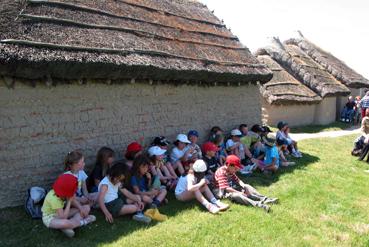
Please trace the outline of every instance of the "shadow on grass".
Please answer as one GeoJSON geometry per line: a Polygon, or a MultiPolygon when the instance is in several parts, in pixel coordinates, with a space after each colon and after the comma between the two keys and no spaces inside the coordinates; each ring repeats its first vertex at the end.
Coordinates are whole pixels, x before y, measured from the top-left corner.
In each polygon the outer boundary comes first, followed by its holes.
{"type": "Polygon", "coordinates": [[[278,181],[280,177],[286,174],[293,172],[293,171],[299,169],[297,170],[305,169],[305,167],[312,163],[314,163],[320,160],[319,157],[313,156],[309,154],[305,153],[303,153],[303,158],[297,159],[291,159],[291,161],[296,161],[296,166],[282,167],[274,174],[268,175],[266,175],[260,172],[255,172],[250,176],[242,176],[241,174],[240,178],[245,181],[249,184],[253,186],[268,186],[278,181]]]}

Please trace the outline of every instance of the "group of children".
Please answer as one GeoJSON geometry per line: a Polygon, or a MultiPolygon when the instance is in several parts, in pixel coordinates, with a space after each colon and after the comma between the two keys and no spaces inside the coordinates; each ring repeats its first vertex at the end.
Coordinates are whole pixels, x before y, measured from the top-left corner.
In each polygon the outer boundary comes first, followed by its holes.
{"type": "Polygon", "coordinates": [[[86,225],[95,221],[96,217],[90,214],[91,208],[95,207],[100,209],[108,222],[113,223],[115,217],[123,215],[133,215],[133,220],[148,223],[152,220],[164,221],[167,217],[159,212],[158,207],[169,202],[166,198],[168,191],[173,191],[177,200],[182,201],[197,200],[211,213],[215,214],[228,209],[229,205],[220,201],[220,199],[227,198],[237,203],[262,208],[268,213],[270,209],[269,204],[278,202],[278,198],[271,198],[261,194],[253,187],[241,181],[235,173],[240,172],[244,174],[259,170],[265,173],[276,172],[280,166],[293,165],[293,162],[288,162],[285,155],[290,153],[296,157],[302,157],[297,148],[297,143],[290,138],[288,124],[281,121],[278,125],[279,130],[275,136],[267,126],[254,125],[249,131],[247,124],[241,124],[238,129],[232,130],[229,139],[225,142],[223,130],[215,125],[211,130],[209,140],[200,147],[198,143],[199,133],[195,130],[189,131],[187,135],[178,133],[170,153],[168,153],[170,142],[163,136],[155,137],[147,151],[137,142],[130,143],[124,153],[125,160],[115,160],[115,153],[111,148],[103,147],[97,153],[95,165],[89,176],[84,171],[85,164],[83,154],[77,150],[67,154],[64,162],[65,172],[58,177],[46,197],[42,208],[43,222],[48,228],[59,229],[69,237],[73,237],[75,228],[86,225]]]}

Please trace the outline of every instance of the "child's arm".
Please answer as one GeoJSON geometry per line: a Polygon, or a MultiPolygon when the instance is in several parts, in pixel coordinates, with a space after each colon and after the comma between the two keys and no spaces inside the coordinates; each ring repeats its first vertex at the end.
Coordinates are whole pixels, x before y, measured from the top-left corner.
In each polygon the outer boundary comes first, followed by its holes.
{"type": "Polygon", "coordinates": [[[68,199],[66,205],[64,209],[62,208],[56,210],[56,214],[59,219],[68,219],[69,214],[72,201],[74,200],[74,197],[68,199]]]}
{"type": "Polygon", "coordinates": [[[136,195],[132,193],[128,190],[124,188],[123,188],[119,190],[121,191],[121,193],[129,199],[136,203],[139,207],[141,211],[142,210],[144,209],[144,203],[142,201],[140,196],[138,195],[136,195]]]}
{"type": "Polygon", "coordinates": [[[108,223],[113,223],[113,217],[107,209],[104,202],[104,199],[108,189],[108,186],[106,185],[101,185],[100,190],[98,196],[98,203],[100,208],[104,214],[105,216],[106,221],[110,222],[108,223]]]}
{"type": "Polygon", "coordinates": [[[155,176],[159,175],[157,173],[157,171],[156,166],[152,165],[150,165],[150,172],[155,176]]]}
{"type": "Polygon", "coordinates": [[[86,180],[82,181],[81,190],[82,188],[82,194],[87,198],[89,198],[89,194],[87,189],[86,180]]]}
{"type": "Polygon", "coordinates": [[[129,199],[135,202],[139,202],[137,203],[141,202],[141,197],[138,195],[136,195],[132,193],[128,190],[125,188],[121,188],[123,189],[120,189],[123,195],[129,199]]]}
{"type": "Polygon", "coordinates": [[[197,184],[193,184],[193,180],[188,176],[187,178],[188,182],[187,188],[189,192],[190,191],[193,192],[200,189],[202,186],[206,184],[206,182],[205,178],[201,179],[197,184]]]}
{"type": "Polygon", "coordinates": [[[81,204],[74,196],[72,202],[73,203],[71,203],[73,207],[77,208],[80,212],[81,216],[84,218],[88,216],[89,210],[88,211],[85,207],[84,208],[81,204]]]}
{"type": "Polygon", "coordinates": [[[155,194],[153,190],[144,192],[142,190],[141,192],[138,186],[133,186],[132,185],[134,194],[143,195],[151,196],[155,194]]]}

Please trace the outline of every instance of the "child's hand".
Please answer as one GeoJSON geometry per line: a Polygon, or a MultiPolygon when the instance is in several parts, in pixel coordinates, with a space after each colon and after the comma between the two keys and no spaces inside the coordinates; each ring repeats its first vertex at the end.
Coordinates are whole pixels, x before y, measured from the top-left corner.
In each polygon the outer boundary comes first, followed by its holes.
{"type": "Polygon", "coordinates": [[[150,181],[151,177],[151,175],[148,171],[145,175],[146,175],[147,179],[149,179],[150,181]]]}
{"type": "Polygon", "coordinates": [[[82,217],[83,218],[87,217],[89,214],[89,209],[85,207],[81,207],[80,212],[80,213],[82,217]]]}
{"type": "Polygon", "coordinates": [[[141,202],[141,196],[140,195],[136,195],[137,201],[137,202],[141,202]]]}
{"type": "Polygon", "coordinates": [[[159,194],[159,190],[158,189],[154,189],[151,191],[151,195],[156,196],[159,194]]]}
{"type": "Polygon", "coordinates": [[[105,218],[107,222],[112,223],[113,223],[114,220],[112,215],[108,212],[105,214],[105,218]]]}
{"type": "Polygon", "coordinates": [[[140,211],[142,211],[144,208],[144,203],[142,202],[137,202],[136,204],[140,211]]]}

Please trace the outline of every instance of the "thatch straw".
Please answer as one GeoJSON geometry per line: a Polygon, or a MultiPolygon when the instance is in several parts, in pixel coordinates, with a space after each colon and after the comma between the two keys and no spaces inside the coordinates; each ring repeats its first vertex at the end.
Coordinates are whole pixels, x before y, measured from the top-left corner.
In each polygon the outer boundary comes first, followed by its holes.
{"type": "Polygon", "coordinates": [[[130,0],[84,1],[80,0],[68,1],[43,1],[28,0],[24,10],[6,0],[11,11],[5,12],[7,24],[12,25],[12,29],[1,30],[0,57],[0,74],[28,78],[52,77],[81,79],[86,77],[114,79],[131,77],[156,80],[197,81],[227,83],[266,82],[272,77],[272,73],[252,55],[224,25],[203,5],[197,2],[177,0],[172,1],[166,0],[160,1],[130,0]]]}
{"type": "Polygon", "coordinates": [[[285,105],[302,103],[309,104],[317,103],[321,101],[321,97],[311,90],[306,86],[300,82],[290,74],[275,61],[267,54],[257,56],[258,60],[267,65],[271,69],[273,73],[273,77],[271,81],[263,85],[260,90],[262,95],[269,104],[281,104],[285,105]]]}
{"type": "Polygon", "coordinates": [[[348,66],[342,61],[331,54],[331,53],[327,52],[305,38],[301,37],[303,38],[297,39],[291,39],[285,42],[288,44],[299,46],[302,50],[323,67],[329,72],[338,80],[345,84],[347,86],[353,88],[361,88],[365,87],[365,88],[369,87],[369,80],[365,78],[361,75],[348,66]]]}

